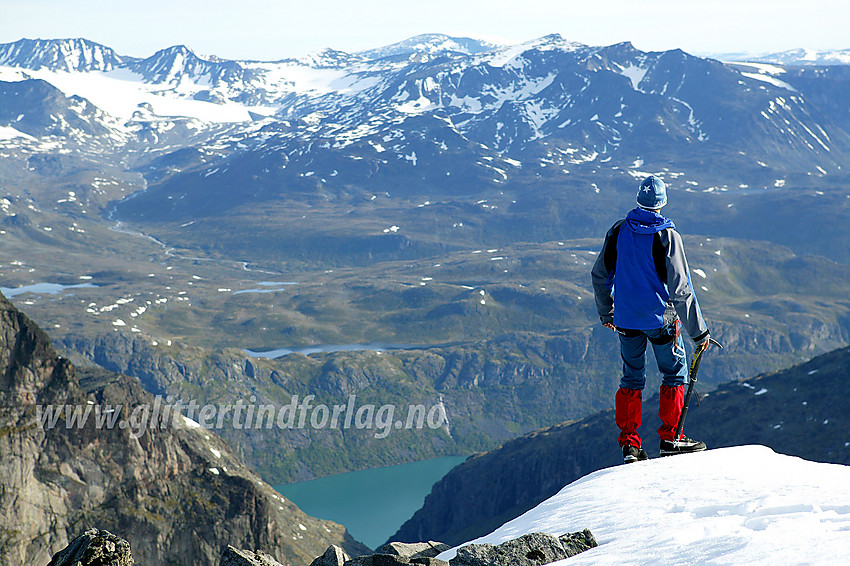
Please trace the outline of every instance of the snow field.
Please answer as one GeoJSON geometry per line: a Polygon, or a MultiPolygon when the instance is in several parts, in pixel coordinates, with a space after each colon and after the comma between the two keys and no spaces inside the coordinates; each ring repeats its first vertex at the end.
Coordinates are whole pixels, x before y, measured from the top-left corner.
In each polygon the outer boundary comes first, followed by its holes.
{"type": "MultiPolygon", "coordinates": [[[[557,535],[589,528],[599,542],[599,547],[555,564],[559,566],[644,564],[649,565],[734,565],[751,564],[814,565],[847,564],[850,558],[850,466],[812,462],[780,454],[760,445],[711,450],[698,454],[658,459],[600,470],[570,484],[554,496],[490,534],[475,541],[497,544],[531,532],[546,532],[557,535]]],[[[439,557],[445,559],[455,556],[454,549],[439,557]]]]}

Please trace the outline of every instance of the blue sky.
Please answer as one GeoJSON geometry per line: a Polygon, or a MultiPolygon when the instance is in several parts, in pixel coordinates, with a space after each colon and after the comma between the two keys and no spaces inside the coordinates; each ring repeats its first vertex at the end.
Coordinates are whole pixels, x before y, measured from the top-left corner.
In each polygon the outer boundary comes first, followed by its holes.
{"type": "Polygon", "coordinates": [[[680,48],[695,54],[739,52],[762,53],[802,47],[822,50],[850,48],[850,3],[846,0],[427,0],[217,0],[197,1],[175,0],[0,0],[0,44],[23,38],[84,37],[112,47],[121,54],[145,57],[162,48],[181,43],[202,54],[214,54],[225,58],[270,60],[302,55],[327,47],[351,52],[392,43],[425,32],[488,38],[508,42],[520,42],[556,32],[571,40],[601,46],[630,40],[637,48],[648,51],[680,48]]]}

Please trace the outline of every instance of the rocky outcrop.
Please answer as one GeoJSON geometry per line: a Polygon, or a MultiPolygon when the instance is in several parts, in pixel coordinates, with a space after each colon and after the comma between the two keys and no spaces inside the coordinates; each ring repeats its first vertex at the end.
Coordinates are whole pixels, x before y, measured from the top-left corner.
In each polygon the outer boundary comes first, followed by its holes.
{"type": "Polygon", "coordinates": [[[261,551],[254,552],[247,550],[240,550],[229,545],[222,554],[219,566],[283,566],[272,557],[261,551]]]}
{"type": "Polygon", "coordinates": [[[437,558],[437,555],[450,549],[448,545],[432,541],[416,543],[389,543],[380,549],[379,553],[362,556],[343,561],[340,548],[330,547],[325,554],[314,561],[310,566],[405,566],[409,565],[442,566],[539,566],[569,557],[597,546],[596,540],[588,529],[577,533],[568,533],[558,537],[545,533],[530,533],[499,545],[487,544],[469,544],[457,549],[456,556],[448,562],[437,558]]]}
{"type": "Polygon", "coordinates": [[[138,564],[217,564],[223,546],[263,548],[283,563],[306,564],[330,544],[338,544],[353,556],[369,551],[352,539],[341,525],[309,517],[244,466],[220,437],[180,417],[153,421],[158,402],[135,379],[99,370],[76,371],[72,364],[55,353],[46,334],[4,298],[0,297],[0,518],[0,564],[47,564],[52,556],[92,524],[127,538],[138,564]],[[146,429],[140,426],[146,419],[150,421],[146,429]]]}
{"type": "Polygon", "coordinates": [[[349,555],[339,546],[331,545],[322,556],[318,557],[312,562],[310,566],[343,566],[347,561],[351,559],[349,555]]]}
{"type": "Polygon", "coordinates": [[[90,529],[73,540],[66,548],[54,555],[48,566],[131,566],[135,563],[131,553],[130,545],[127,541],[108,532],[95,529],[90,529]]]}
{"type": "Polygon", "coordinates": [[[388,543],[380,549],[380,553],[413,558],[424,557],[435,557],[439,554],[450,549],[450,545],[434,541],[412,543],[392,542],[388,543]]]}
{"type": "Polygon", "coordinates": [[[336,546],[329,547],[325,553],[313,561],[310,566],[399,566],[415,564],[430,566],[448,566],[447,562],[435,558],[438,554],[450,549],[448,545],[433,541],[415,543],[401,543],[395,542],[389,543],[380,549],[378,553],[351,558],[340,548],[336,546]]]}
{"type": "Polygon", "coordinates": [[[537,566],[551,563],[574,555],[597,546],[595,538],[589,530],[576,533],[569,533],[559,537],[546,533],[530,533],[498,545],[488,544],[471,544],[458,548],[456,557],[450,560],[450,566],[537,566]]]}
{"type": "Polygon", "coordinates": [[[354,558],[346,562],[343,566],[406,566],[414,564],[429,566],[448,566],[450,563],[431,557],[419,557],[413,558],[402,556],[387,554],[380,554],[376,554],[354,558]]]}

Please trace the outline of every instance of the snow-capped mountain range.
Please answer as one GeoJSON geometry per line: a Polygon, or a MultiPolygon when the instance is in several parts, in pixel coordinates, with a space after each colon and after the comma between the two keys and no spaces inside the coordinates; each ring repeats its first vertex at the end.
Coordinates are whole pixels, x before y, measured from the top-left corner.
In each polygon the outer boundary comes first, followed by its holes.
{"type": "Polygon", "coordinates": [[[235,61],[197,55],[183,45],[166,48],[145,59],[122,56],[108,47],[85,40],[24,40],[0,46],[0,146],[17,156],[45,153],[119,161],[146,173],[147,193],[119,207],[118,213],[140,218],[153,208],[162,217],[217,213],[211,202],[236,206],[277,195],[282,187],[333,194],[354,189],[433,193],[481,193],[501,187],[539,185],[541,178],[558,183],[600,175],[632,180],[651,172],[666,171],[682,189],[706,191],[782,188],[789,179],[842,175],[850,152],[850,119],[844,97],[844,68],[818,70],[760,63],[728,64],[679,51],[643,52],[626,43],[603,47],[582,45],[553,34],[517,45],[499,46],[476,40],[430,34],[359,54],[327,50],[302,58],[277,61],[235,61]],[[233,194],[232,186],[244,187],[243,194],[233,194]]]}
{"type": "MultiPolygon", "coordinates": [[[[635,93],[660,96],[677,118],[686,139],[706,140],[710,134],[709,116],[702,115],[687,94],[694,78],[686,74],[670,77],[676,65],[694,65],[707,74],[715,64],[677,51],[644,54],[627,44],[605,47],[591,47],[570,42],[555,34],[515,46],[500,47],[475,40],[431,34],[417,37],[394,45],[355,54],[326,50],[304,58],[270,62],[224,60],[200,57],[183,45],[164,49],[145,59],[122,56],[110,48],[82,39],[60,40],[24,40],[0,46],[0,78],[10,83],[32,78],[45,80],[67,95],[85,98],[117,119],[128,121],[147,110],[160,118],[193,118],[206,122],[244,122],[264,116],[303,120],[336,128],[358,125],[370,116],[387,110],[399,116],[446,113],[460,134],[469,134],[500,112],[514,119],[491,132],[497,147],[529,143],[582,120],[596,122],[597,141],[615,145],[629,125],[626,115],[635,110],[628,104],[602,115],[581,96],[594,88],[586,72],[612,79],[635,93]],[[566,111],[578,106],[586,117],[566,111]]],[[[748,78],[768,83],[793,93],[795,87],[771,79],[772,72],[764,72],[748,78]]],[[[785,103],[793,113],[795,105],[792,99],[785,103]]]]}
{"type": "Polygon", "coordinates": [[[430,57],[462,57],[491,50],[497,47],[475,40],[426,34],[394,45],[357,54],[350,54],[328,49],[302,58],[270,62],[221,60],[214,56],[198,56],[183,44],[166,48],[145,59],[122,56],[110,48],[84,39],[54,40],[24,40],[0,46],[0,64],[3,80],[15,81],[31,78],[46,80],[67,95],[77,95],[97,102],[102,109],[121,119],[128,120],[145,104],[150,104],[158,116],[194,118],[207,122],[236,122],[251,121],[250,110],[266,116],[290,108],[293,96],[353,95],[376,84],[375,74],[407,66],[411,59],[426,61],[430,57]],[[208,103],[192,105],[187,101],[208,103]]]}

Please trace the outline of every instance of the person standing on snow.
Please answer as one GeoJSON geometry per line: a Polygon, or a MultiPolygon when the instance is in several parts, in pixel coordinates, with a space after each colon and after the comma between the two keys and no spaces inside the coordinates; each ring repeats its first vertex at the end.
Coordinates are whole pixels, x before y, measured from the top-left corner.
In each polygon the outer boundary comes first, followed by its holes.
{"type": "Polygon", "coordinates": [[[641,183],[637,196],[638,207],[629,212],[625,219],[616,222],[606,234],[602,248],[591,272],[597,310],[603,325],[618,332],[623,363],[623,374],[615,399],[615,421],[620,430],[619,439],[625,463],[648,459],[638,431],[642,418],[642,392],[646,383],[645,356],[647,341],[651,344],[662,379],[659,413],[662,424],[658,430],[661,456],[706,450],[705,444],[688,438],[683,434],[676,440],[676,430],[684,402],[684,384],[688,373],[683,339],[680,332],[681,325],[696,344],[708,346],[710,333],[702,316],[690,278],[682,240],[672,221],[660,215],[660,209],[667,204],[666,186],[661,179],[651,175],[641,183]]]}

